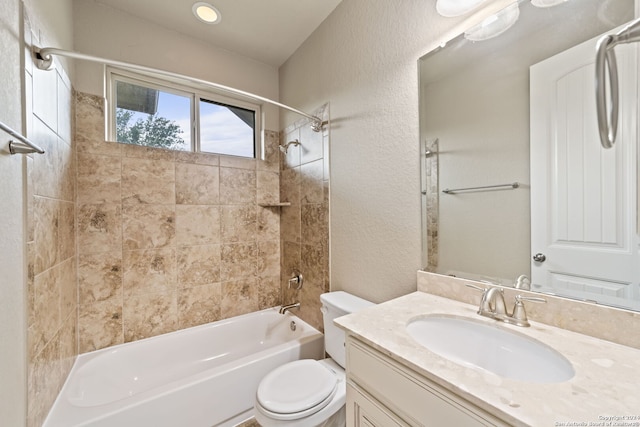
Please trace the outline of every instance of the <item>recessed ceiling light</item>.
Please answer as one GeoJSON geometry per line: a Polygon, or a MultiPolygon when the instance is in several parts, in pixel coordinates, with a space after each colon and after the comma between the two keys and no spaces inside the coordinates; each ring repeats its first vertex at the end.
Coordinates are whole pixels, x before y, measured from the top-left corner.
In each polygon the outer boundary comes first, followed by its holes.
{"type": "Polygon", "coordinates": [[[196,2],[192,8],[192,12],[199,20],[208,24],[215,24],[219,23],[221,19],[221,15],[219,11],[213,6],[205,2],[196,2]]]}

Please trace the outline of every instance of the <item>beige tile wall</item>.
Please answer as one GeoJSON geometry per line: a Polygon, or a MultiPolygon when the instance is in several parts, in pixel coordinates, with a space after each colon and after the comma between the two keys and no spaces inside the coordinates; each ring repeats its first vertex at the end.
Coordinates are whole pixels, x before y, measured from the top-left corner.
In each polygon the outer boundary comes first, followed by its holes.
{"type": "Polygon", "coordinates": [[[438,232],[439,216],[439,143],[437,139],[432,141],[427,142],[425,148],[432,153],[424,159],[425,163],[425,169],[424,173],[426,197],[426,213],[422,213],[426,216],[426,247],[427,257],[425,271],[435,272],[438,266],[438,242],[439,237],[438,232]]]}
{"type": "MultiPolygon", "coordinates": [[[[298,139],[302,145],[296,147],[291,144],[286,155],[281,155],[280,197],[282,201],[291,202],[291,206],[282,208],[281,223],[282,267],[282,277],[283,297],[285,303],[301,302],[301,308],[296,314],[319,330],[323,329],[319,295],[330,290],[329,275],[329,131],[329,126],[325,125],[322,132],[313,132],[309,124],[307,119],[296,122],[281,132],[281,144],[298,139]],[[304,278],[304,285],[300,291],[288,289],[288,281],[294,270],[300,271],[304,278]]],[[[329,108],[326,104],[314,114],[328,121],[329,117],[329,108]]]]}
{"type": "MultiPolygon", "coordinates": [[[[27,241],[28,279],[27,283],[28,317],[28,394],[27,425],[36,427],[42,424],[69,372],[77,354],[77,314],[75,216],[75,174],[74,145],[72,139],[72,89],[69,78],[59,63],[54,71],[43,71],[34,67],[28,50],[25,54],[25,77],[27,136],[44,148],[46,154],[32,154],[25,157],[27,168],[27,241]]],[[[25,43],[28,48],[33,43],[44,44],[37,29],[33,28],[25,12],[25,43]]]]}
{"type": "Polygon", "coordinates": [[[277,202],[279,190],[278,132],[265,132],[266,161],[198,153],[175,152],[104,141],[104,122],[103,99],[79,93],[76,100],[76,138],[78,149],[78,279],[79,301],[79,350],[85,352],[164,333],[278,305],[281,301],[280,280],[280,213],[278,207],[262,207],[258,203],[277,202]]]}

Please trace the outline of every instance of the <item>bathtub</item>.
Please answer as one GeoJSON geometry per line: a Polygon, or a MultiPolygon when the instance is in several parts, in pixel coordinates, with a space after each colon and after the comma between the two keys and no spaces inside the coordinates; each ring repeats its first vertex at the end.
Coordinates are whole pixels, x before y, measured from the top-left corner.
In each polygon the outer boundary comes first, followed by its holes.
{"type": "Polygon", "coordinates": [[[321,359],[324,355],[323,335],[305,322],[290,313],[282,315],[274,308],[80,355],[77,359],[43,426],[52,427],[90,426],[95,427],[183,427],[234,426],[252,416],[255,393],[259,382],[267,372],[287,362],[304,358],[321,359]]]}

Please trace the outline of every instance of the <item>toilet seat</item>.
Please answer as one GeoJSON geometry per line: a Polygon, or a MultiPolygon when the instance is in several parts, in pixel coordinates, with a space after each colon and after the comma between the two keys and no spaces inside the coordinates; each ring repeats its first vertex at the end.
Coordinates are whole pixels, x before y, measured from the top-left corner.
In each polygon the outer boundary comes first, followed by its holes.
{"type": "Polygon", "coordinates": [[[281,366],[269,373],[261,382],[258,388],[256,397],[261,410],[271,418],[279,420],[293,420],[305,417],[318,412],[329,404],[335,395],[339,382],[334,371],[315,360],[298,360],[281,366]]]}

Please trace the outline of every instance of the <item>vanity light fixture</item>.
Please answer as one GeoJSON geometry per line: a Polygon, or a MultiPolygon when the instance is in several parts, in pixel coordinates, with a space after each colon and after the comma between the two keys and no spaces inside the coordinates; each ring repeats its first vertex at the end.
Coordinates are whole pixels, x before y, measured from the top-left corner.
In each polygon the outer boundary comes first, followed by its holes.
{"type": "Polygon", "coordinates": [[[215,7],[208,3],[204,2],[197,2],[193,4],[192,9],[193,14],[201,21],[208,24],[216,24],[220,22],[221,18],[221,14],[215,7]]]}
{"type": "Polygon", "coordinates": [[[475,9],[488,0],[437,0],[436,5],[436,9],[438,13],[442,16],[447,17],[455,17],[460,16],[466,14],[475,9]]]}
{"type": "Polygon", "coordinates": [[[569,0],[531,0],[532,5],[540,8],[544,8],[556,6],[562,3],[564,3],[568,1],[569,0]]]}
{"type": "Polygon", "coordinates": [[[466,31],[464,36],[467,40],[474,41],[481,41],[490,39],[503,33],[513,26],[518,19],[519,15],[519,8],[518,3],[516,0],[514,3],[497,13],[490,16],[480,23],[466,31]]]}

